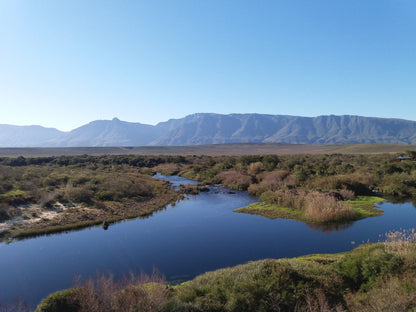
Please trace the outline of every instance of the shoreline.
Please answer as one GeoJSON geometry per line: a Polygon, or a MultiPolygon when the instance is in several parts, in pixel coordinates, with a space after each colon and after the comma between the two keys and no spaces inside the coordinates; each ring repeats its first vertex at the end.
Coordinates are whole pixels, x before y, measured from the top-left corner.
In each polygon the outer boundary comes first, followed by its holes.
{"type": "MultiPolygon", "coordinates": [[[[164,197],[153,198],[144,202],[138,203],[125,203],[121,206],[130,206],[129,208],[123,211],[119,211],[120,215],[112,215],[107,212],[100,211],[96,208],[75,205],[71,208],[62,209],[60,212],[54,211],[43,211],[46,213],[53,213],[54,217],[50,219],[44,217],[34,216],[30,217],[19,224],[12,224],[8,227],[3,228],[3,230],[0,234],[0,243],[5,242],[9,243],[15,240],[20,240],[44,235],[53,234],[84,229],[88,227],[100,225],[105,229],[112,224],[133,219],[149,217],[156,212],[164,209],[169,205],[173,205],[179,200],[183,199],[183,195],[170,190],[164,197]],[[128,204],[135,205],[133,207],[128,204]]],[[[29,205],[29,207],[40,209],[37,205],[29,205]]]]}
{"type": "Polygon", "coordinates": [[[266,204],[265,202],[254,203],[248,206],[234,210],[234,212],[240,213],[244,213],[253,215],[257,215],[271,219],[275,219],[278,218],[295,220],[307,223],[320,224],[343,224],[341,223],[356,221],[370,217],[374,217],[382,215],[383,211],[375,207],[376,203],[382,202],[386,199],[376,196],[357,196],[357,199],[344,202],[348,204],[353,208],[356,213],[355,217],[350,219],[339,219],[323,221],[319,221],[307,218],[304,210],[294,208],[282,207],[275,205],[266,204]]]}

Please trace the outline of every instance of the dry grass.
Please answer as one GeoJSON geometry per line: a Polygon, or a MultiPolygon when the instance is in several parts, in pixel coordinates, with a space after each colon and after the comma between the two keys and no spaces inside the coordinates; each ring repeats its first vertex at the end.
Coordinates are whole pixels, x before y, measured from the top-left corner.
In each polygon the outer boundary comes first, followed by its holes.
{"type": "Polygon", "coordinates": [[[333,197],[326,194],[321,193],[317,192],[312,192],[305,195],[304,205],[304,209],[306,213],[306,217],[311,220],[319,222],[333,221],[340,220],[348,220],[356,218],[357,213],[351,206],[345,203],[338,201],[333,197]]]}
{"type": "Polygon", "coordinates": [[[319,288],[311,292],[306,294],[305,297],[306,305],[294,310],[297,312],[340,312],[345,311],[341,304],[335,306],[331,306],[328,301],[327,297],[324,290],[319,288]]]}
{"type": "Polygon", "coordinates": [[[314,191],[309,192],[304,190],[279,190],[274,192],[267,192],[263,194],[261,198],[265,203],[275,205],[281,207],[286,207],[304,211],[306,219],[313,222],[326,222],[344,220],[350,220],[357,217],[357,212],[348,204],[344,202],[336,200],[336,198],[327,193],[325,193],[314,191]]]}
{"type": "Polygon", "coordinates": [[[76,288],[80,290],[73,299],[80,307],[79,312],[118,312],[116,311],[131,312],[139,311],[148,312],[159,311],[169,298],[169,292],[164,277],[155,271],[150,275],[142,274],[136,275],[131,273],[129,277],[125,277],[116,281],[112,275],[98,274],[95,279],[90,278],[83,282],[78,279],[75,284],[76,288]]]}
{"type": "Polygon", "coordinates": [[[357,292],[359,293],[348,293],[345,298],[349,311],[354,312],[368,311],[379,312],[392,312],[413,311],[416,304],[416,293],[413,291],[409,291],[409,286],[416,287],[415,279],[411,279],[395,277],[391,277],[378,283],[377,287],[371,289],[365,293],[357,292]],[[403,287],[405,283],[408,287],[403,287]]]}
{"type": "Polygon", "coordinates": [[[233,170],[228,170],[230,171],[225,171],[220,173],[216,175],[215,179],[215,183],[216,182],[220,183],[232,189],[239,190],[247,190],[247,189],[252,182],[252,178],[249,175],[241,173],[237,171],[233,170]]]}
{"type": "Polygon", "coordinates": [[[386,252],[397,254],[405,259],[406,263],[409,265],[416,265],[416,232],[414,228],[413,228],[409,230],[404,229],[400,231],[391,231],[386,234],[386,242],[385,246],[386,252]]]}

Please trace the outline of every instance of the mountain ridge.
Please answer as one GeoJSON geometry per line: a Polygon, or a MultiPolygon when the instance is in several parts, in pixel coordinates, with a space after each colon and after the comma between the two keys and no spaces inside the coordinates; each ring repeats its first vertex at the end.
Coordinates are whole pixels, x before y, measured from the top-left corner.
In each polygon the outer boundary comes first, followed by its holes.
{"type": "Polygon", "coordinates": [[[177,119],[172,119],[153,125],[122,121],[117,118],[110,120],[96,120],[64,133],[54,128],[47,128],[40,126],[28,126],[0,125],[0,147],[90,147],[131,146],[179,146],[236,143],[281,143],[304,144],[354,144],[375,143],[398,144],[416,144],[416,121],[394,118],[367,117],[352,115],[323,115],[314,117],[262,114],[232,114],[196,113],[177,119]]]}

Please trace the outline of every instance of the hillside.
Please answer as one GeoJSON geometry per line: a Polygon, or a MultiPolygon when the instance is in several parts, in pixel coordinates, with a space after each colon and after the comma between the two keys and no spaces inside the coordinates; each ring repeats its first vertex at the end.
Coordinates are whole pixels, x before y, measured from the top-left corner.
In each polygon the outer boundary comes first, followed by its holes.
{"type": "Polygon", "coordinates": [[[187,146],[213,144],[240,143],[274,143],[309,144],[416,144],[416,122],[407,120],[344,115],[340,116],[331,115],[327,116],[309,117],[257,114],[234,114],[226,115],[207,113],[201,113],[186,116],[180,119],[172,119],[154,126],[145,124],[120,121],[119,119],[94,121],[68,132],[64,132],[39,126],[20,126],[0,125],[0,147],[100,147],[123,146],[187,146]]]}

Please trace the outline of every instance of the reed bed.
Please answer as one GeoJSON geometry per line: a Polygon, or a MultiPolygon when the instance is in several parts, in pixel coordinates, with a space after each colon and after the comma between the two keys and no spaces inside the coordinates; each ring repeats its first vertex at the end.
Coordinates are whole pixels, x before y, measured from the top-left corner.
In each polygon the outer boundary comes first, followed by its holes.
{"type": "Polygon", "coordinates": [[[357,218],[357,212],[347,203],[339,200],[330,193],[325,193],[316,191],[294,190],[279,190],[272,192],[270,191],[263,194],[261,200],[268,204],[284,207],[296,209],[304,211],[306,219],[315,222],[324,222],[346,220],[357,218]]]}

